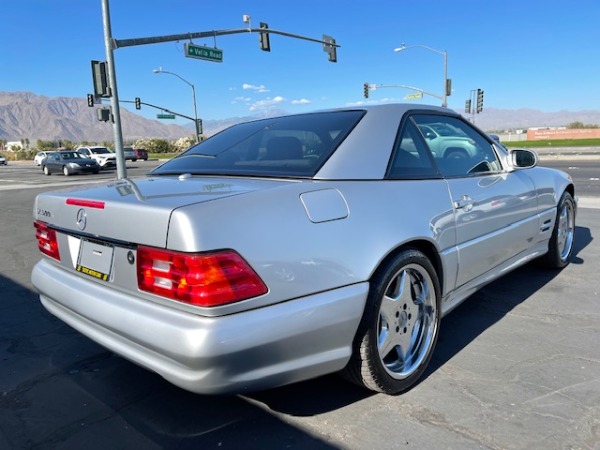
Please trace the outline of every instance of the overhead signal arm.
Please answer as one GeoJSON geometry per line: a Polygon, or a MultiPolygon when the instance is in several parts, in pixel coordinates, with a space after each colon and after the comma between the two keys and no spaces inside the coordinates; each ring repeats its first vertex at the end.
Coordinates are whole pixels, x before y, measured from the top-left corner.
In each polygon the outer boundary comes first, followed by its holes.
{"type": "Polygon", "coordinates": [[[331,37],[324,34],[322,39],[317,39],[287,32],[268,28],[267,23],[261,23],[259,28],[245,28],[225,30],[216,30],[172,35],[125,39],[112,39],[112,45],[113,49],[127,47],[177,41],[184,41],[193,39],[212,38],[219,36],[247,33],[259,33],[261,48],[266,51],[270,51],[270,44],[269,35],[273,34],[323,44],[323,49],[328,55],[329,62],[337,62],[337,48],[342,47],[331,37]]]}

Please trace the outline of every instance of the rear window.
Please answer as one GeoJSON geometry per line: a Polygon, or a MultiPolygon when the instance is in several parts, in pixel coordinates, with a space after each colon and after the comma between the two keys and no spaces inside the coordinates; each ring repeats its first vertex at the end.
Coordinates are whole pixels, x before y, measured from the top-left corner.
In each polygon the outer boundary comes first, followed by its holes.
{"type": "Polygon", "coordinates": [[[198,174],[287,177],[313,177],[319,169],[348,135],[364,114],[364,111],[332,111],[267,119],[235,125],[192,147],[185,152],[152,171],[152,175],[165,175],[185,173],[198,174]]]}

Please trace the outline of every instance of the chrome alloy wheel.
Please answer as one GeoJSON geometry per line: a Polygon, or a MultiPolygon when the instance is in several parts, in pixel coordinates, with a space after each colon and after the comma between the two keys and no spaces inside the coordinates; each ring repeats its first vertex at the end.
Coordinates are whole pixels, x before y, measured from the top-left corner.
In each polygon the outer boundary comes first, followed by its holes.
{"type": "Polygon", "coordinates": [[[435,291],[431,277],[425,269],[418,264],[408,264],[393,276],[386,289],[380,306],[378,324],[378,339],[377,343],[380,359],[388,374],[395,379],[403,379],[413,374],[421,365],[430,352],[437,330],[439,312],[436,305],[435,291]]]}
{"type": "Polygon", "coordinates": [[[557,247],[561,260],[565,261],[569,257],[572,247],[574,238],[575,222],[574,218],[575,214],[573,204],[572,202],[564,202],[560,210],[559,211],[557,235],[557,247]]]}

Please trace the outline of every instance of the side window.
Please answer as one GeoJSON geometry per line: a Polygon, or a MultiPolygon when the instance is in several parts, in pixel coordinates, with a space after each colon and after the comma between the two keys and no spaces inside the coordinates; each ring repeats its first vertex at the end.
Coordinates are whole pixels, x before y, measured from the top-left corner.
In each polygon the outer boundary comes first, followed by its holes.
{"type": "Polygon", "coordinates": [[[387,177],[389,179],[415,179],[434,178],[439,177],[433,164],[427,148],[423,144],[422,140],[416,127],[411,120],[407,120],[395,145],[387,177]]]}
{"type": "Polygon", "coordinates": [[[470,125],[455,117],[439,115],[422,114],[415,114],[413,118],[430,151],[441,174],[446,177],[461,177],[501,171],[501,166],[491,144],[477,131],[470,125]]]}

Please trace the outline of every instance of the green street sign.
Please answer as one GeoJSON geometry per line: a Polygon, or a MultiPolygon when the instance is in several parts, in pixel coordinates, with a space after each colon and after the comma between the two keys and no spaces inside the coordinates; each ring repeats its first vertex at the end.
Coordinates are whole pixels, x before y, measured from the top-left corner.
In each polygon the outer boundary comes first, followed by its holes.
{"type": "Polygon", "coordinates": [[[157,118],[160,119],[175,119],[175,115],[173,114],[157,114],[157,118]]]}
{"type": "Polygon", "coordinates": [[[423,97],[423,93],[419,92],[420,93],[414,93],[406,95],[405,99],[408,100],[420,99],[423,97]]]}
{"type": "Polygon", "coordinates": [[[189,43],[185,43],[184,46],[185,56],[187,57],[206,60],[214,62],[223,62],[223,51],[219,49],[204,46],[200,46],[189,43]]]}

